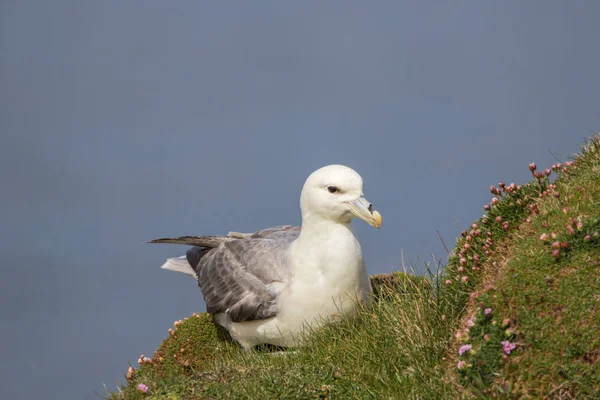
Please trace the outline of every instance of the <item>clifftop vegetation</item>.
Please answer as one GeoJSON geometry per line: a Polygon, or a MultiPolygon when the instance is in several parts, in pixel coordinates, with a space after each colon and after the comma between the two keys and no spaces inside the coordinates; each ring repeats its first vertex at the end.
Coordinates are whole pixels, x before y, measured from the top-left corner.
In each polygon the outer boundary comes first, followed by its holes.
{"type": "Polygon", "coordinates": [[[600,138],[594,135],[576,157],[543,170],[531,163],[532,181],[522,185],[498,183],[490,188],[493,197],[483,216],[462,233],[445,267],[421,277],[402,272],[372,278],[376,296],[372,304],[361,308],[358,316],[315,333],[305,347],[292,351],[275,352],[265,346],[248,355],[228,339],[226,332],[216,329],[209,314],[196,314],[176,323],[152,357],[138,359],[139,366],[128,371],[125,385],[110,395],[109,399],[310,398],[334,399],[403,398],[429,399],[486,398],[535,398],[570,399],[597,398],[600,386],[600,138]]]}

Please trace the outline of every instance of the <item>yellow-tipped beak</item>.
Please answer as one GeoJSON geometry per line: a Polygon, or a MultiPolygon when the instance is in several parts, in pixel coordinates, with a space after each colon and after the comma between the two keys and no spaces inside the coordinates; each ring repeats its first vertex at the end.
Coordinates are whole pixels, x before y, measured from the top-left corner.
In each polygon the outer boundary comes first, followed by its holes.
{"type": "Polygon", "coordinates": [[[377,228],[378,229],[381,227],[382,223],[382,217],[380,213],[376,210],[375,209],[372,213],[373,221],[368,223],[370,224],[370,225],[377,228]]]}
{"type": "Polygon", "coordinates": [[[382,224],[382,217],[380,213],[376,210],[372,210],[372,205],[362,196],[357,199],[346,203],[352,213],[352,214],[368,223],[370,225],[379,229],[382,224]]]}

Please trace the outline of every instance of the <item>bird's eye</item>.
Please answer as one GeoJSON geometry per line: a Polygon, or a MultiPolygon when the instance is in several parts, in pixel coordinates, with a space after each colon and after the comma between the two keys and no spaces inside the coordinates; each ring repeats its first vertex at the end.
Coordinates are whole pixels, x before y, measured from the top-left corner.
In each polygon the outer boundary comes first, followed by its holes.
{"type": "Polygon", "coordinates": [[[339,189],[335,186],[334,186],[331,185],[327,187],[327,190],[331,193],[335,193],[339,191],[339,189]]]}

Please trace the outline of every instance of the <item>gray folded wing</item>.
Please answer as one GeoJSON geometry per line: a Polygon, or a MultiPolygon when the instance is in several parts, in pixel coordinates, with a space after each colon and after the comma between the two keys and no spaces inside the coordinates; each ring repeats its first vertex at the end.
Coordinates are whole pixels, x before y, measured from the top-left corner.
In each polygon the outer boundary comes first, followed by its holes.
{"type": "Polygon", "coordinates": [[[240,322],[264,319],[274,316],[277,311],[277,298],[293,276],[287,252],[290,245],[299,235],[300,227],[281,226],[249,234],[234,233],[226,237],[187,237],[171,239],[159,239],[153,243],[171,243],[192,244],[200,247],[191,248],[186,255],[188,261],[197,274],[199,287],[201,288],[208,312],[214,314],[227,313],[233,322],[240,322]]]}

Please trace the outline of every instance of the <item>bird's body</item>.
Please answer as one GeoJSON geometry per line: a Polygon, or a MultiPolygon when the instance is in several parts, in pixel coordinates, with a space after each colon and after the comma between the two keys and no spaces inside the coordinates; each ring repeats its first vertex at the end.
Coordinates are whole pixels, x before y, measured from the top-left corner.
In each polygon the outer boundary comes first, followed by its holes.
{"type": "Polygon", "coordinates": [[[379,228],[382,220],[378,212],[372,210],[362,195],[362,178],[350,168],[335,165],[319,169],[307,179],[301,194],[302,227],[280,226],[250,234],[234,233],[220,237],[184,237],[172,239],[156,239],[153,243],[173,243],[195,245],[184,257],[167,260],[162,268],[186,273],[197,278],[206,302],[208,312],[214,314],[217,322],[228,330],[233,339],[246,349],[264,343],[293,348],[301,344],[306,326],[316,328],[324,323],[335,321],[339,316],[353,313],[358,302],[367,300],[371,291],[360,245],[352,230],[351,219],[355,215],[379,228]]]}

